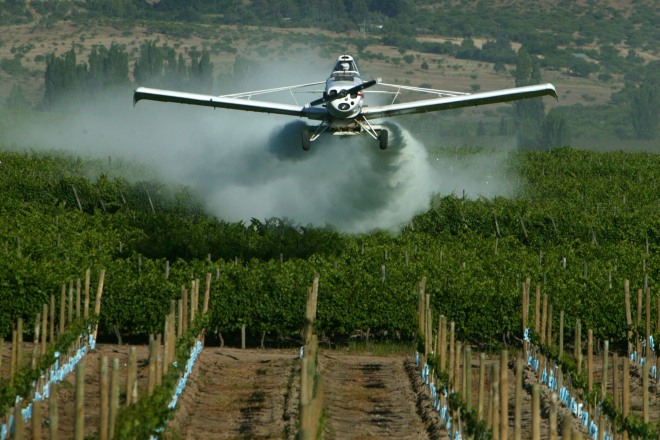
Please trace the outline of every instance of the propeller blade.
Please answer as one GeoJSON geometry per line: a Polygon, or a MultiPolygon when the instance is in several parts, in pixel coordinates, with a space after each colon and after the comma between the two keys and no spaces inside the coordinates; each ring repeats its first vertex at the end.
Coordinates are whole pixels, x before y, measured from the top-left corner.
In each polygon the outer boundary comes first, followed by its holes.
{"type": "Polygon", "coordinates": [[[349,95],[360,91],[373,86],[381,82],[380,78],[368,81],[367,81],[348,89],[345,89],[333,95],[327,95],[323,97],[313,101],[309,103],[309,106],[315,106],[331,102],[335,100],[344,98],[349,95]]]}

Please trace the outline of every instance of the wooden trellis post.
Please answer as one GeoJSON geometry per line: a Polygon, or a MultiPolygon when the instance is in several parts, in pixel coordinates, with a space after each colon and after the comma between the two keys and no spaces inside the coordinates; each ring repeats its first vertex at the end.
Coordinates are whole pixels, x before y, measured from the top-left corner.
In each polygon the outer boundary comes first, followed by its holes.
{"type": "Polygon", "coordinates": [[[486,366],[485,357],[485,353],[481,352],[479,358],[479,375],[478,394],[477,413],[477,417],[479,421],[484,420],[484,414],[485,380],[486,366]]]}
{"type": "Polygon", "coordinates": [[[514,425],[514,440],[521,440],[522,432],[522,401],[524,360],[522,354],[518,352],[516,359],[515,389],[515,402],[514,425]]]}
{"type": "Polygon", "coordinates": [[[532,440],[540,440],[541,433],[540,426],[540,421],[541,417],[540,410],[540,384],[536,383],[532,385],[532,440]]]}
{"type": "Polygon", "coordinates": [[[84,363],[80,362],[76,366],[75,400],[74,433],[74,440],[84,440],[84,384],[85,376],[84,363]]]}
{"type": "Polygon", "coordinates": [[[500,358],[500,407],[500,418],[501,416],[500,425],[500,439],[504,440],[508,439],[508,418],[509,420],[508,404],[508,351],[502,350],[500,358]]]}
{"type": "Polygon", "coordinates": [[[106,356],[102,356],[101,360],[100,375],[100,412],[99,435],[99,440],[108,440],[109,410],[109,397],[110,393],[109,388],[108,359],[106,356]]]}
{"type": "Polygon", "coordinates": [[[59,421],[57,395],[58,384],[55,383],[50,384],[49,405],[49,418],[50,422],[49,426],[50,432],[50,439],[55,440],[59,439],[58,429],[59,421]]]}

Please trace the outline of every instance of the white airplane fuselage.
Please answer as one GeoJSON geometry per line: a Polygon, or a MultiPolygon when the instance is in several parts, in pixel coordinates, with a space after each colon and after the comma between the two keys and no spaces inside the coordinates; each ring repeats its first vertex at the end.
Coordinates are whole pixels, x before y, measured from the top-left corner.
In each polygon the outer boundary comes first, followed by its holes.
{"type": "MultiPolygon", "coordinates": [[[[341,55],[338,59],[336,65],[326,83],[324,96],[332,96],[359,85],[363,82],[352,57],[347,55],[341,55]]],[[[354,118],[360,114],[364,93],[360,91],[348,95],[342,98],[336,99],[327,103],[326,107],[331,116],[339,120],[349,120],[354,118]]]]}
{"type": "MultiPolygon", "coordinates": [[[[351,119],[357,116],[360,112],[362,107],[363,93],[359,92],[345,96],[347,97],[334,100],[328,103],[326,107],[331,115],[338,119],[351,119]]],[[[326,83],[326,93],[330,95],[338,93],[343,90],[349,89],[362,83],[360,76],[353,76],[349,81],[345,78],[330,77],[326,83]]]]}

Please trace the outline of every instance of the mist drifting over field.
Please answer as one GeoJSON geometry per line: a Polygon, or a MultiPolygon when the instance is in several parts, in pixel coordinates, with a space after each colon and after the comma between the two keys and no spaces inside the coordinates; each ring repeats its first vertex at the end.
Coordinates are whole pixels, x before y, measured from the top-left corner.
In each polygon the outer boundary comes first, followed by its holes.
{"type": "MultiPolygon", "coordinates": [[[[392,229],[407,223],[416,214],[427,210],[433,194],[461,193],[465,189],[469,197],[505,195],[509,186],[500,170],[502,156],[472,156],[456,165],[444,166],[433,162],[423,145],[401,126],[389,121],[390,145],[387,151],[381,151],[376,140],[367,135],[340,137],[327,135],[314,142],[309,153],[302,150],[300,132],[307,123],[290,117],[144,101],[132,108],[132,90],[125,90],[110,96],[81,100],[74,110],[35,127],[28,122],[12,127],[5,137],[12,143],[39,150],[50,149],[66,150],[87,157],[112,157],[146,164],[153,168],[161,180],[187,185],[199,194],[211,214],[229,221],[285,217],[298,224],[331,225],[344,232],[363,232],[377,228],[392,229]]],[[[292,70],[284,66],[269,69],[268,74],[251,80],[239,90],[264,88],[326,79],[328,69],[301,69],[299,65],[292,70]]],[[[312,100],[311,95],[296,97],[300,103],[312,100]]],[[[278,101],[292,102],[285,96],[276,97],[278,101]]]]}

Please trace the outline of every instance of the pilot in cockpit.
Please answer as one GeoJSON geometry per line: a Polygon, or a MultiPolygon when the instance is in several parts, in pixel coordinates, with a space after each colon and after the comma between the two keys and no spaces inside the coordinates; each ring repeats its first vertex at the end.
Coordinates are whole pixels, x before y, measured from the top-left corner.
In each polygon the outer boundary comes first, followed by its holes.
{"type": "Polygon", "coordinates": [[[352,62],[348,61],[340,60],[335,66],[336,67],[332,70],[338,72],[350,72],[355,70],[355,68],[352,62]]]}

